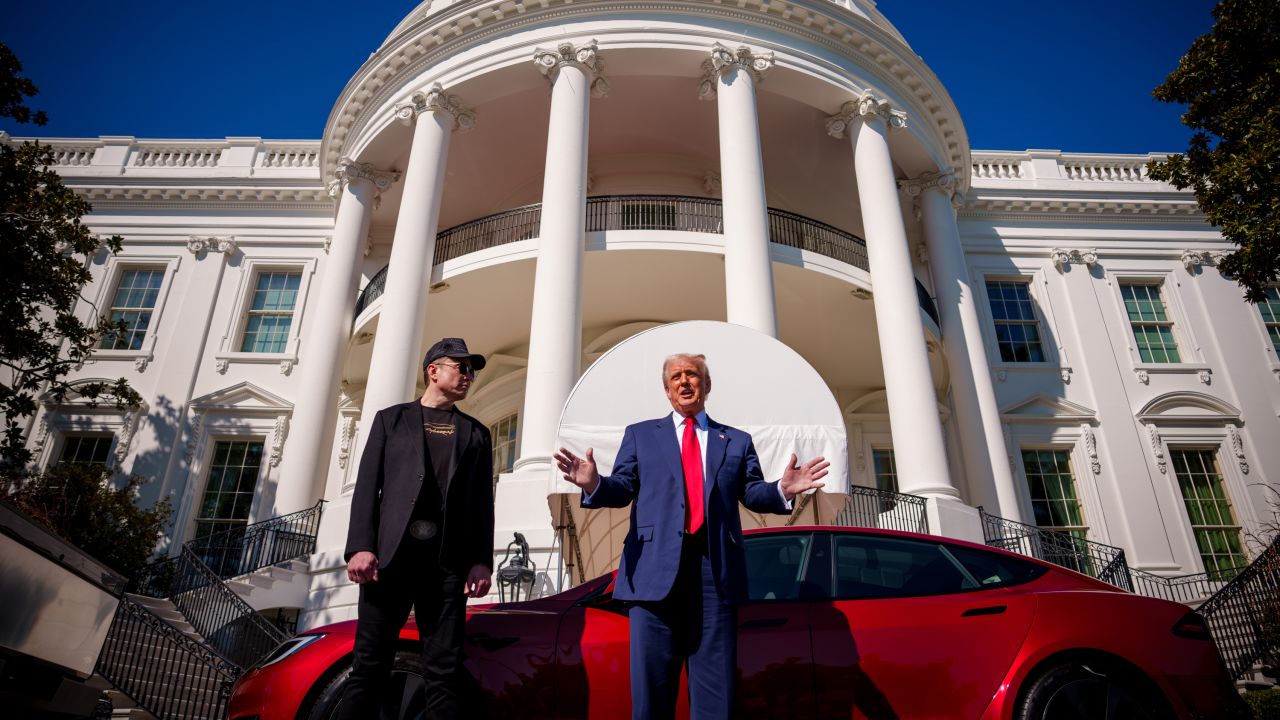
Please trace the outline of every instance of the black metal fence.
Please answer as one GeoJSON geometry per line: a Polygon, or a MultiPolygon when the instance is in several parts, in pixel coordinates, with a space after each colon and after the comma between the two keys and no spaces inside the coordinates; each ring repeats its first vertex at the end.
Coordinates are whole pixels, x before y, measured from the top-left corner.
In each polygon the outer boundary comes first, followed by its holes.
{"type": "Polygon", "coordinates": [[[123,691],[141,707],[155,716],[169,720],[206,720],[225,717],[227,700],[231,686],[240,671],[196,640],[186,635],[124,595],[109,630],[97,663],[97,672],[123,691]]]}
{"type": "Polygon", "coordinates": [[[1221,575],[1213,578],[1207,573],[1192,574],[1177,576],[1160,576],[1144,571],[1130,568],[1130,573],[1133,583],[1133,591],[1138,594],[1165,599],[1186,604],[1199,602],[1209,597],[1222,588],[1238,571],[1234,571],[1229,575],[1221,575]]]}
{"type": "Polygon", "coordinates": [[[1129,591],[1133,591],[1133,585],[1123,549],[1091,541],[1066,532],[1048,530],[991,515],[979,508],[984,537],[987,545],[1033,557],[1085,574],[1129,591]]]}
{"type": "Polygon", "coordinates": [[[1197,609],[1206,620],[1231,677],[1239,678],[1259,661],[1274,666],[1280,661],[1280,536],[1277,536],[1257,558],[1197,609]]]}
{"type": "Polygon", "coordinates": [[[223,580],[231,578],[315,552],[315,541],[324,501],[320,500],[314,507],[254,524],[229,528],[189,542],[188,547],[223,580]]]}
{"type": "Polygon", "coordinates": [[[860,486],[852,486],[849,493],[848,504],[837,514],[833,524],[839,526],[881,528],[928,534],[928,526],[925,497],[860,486]]]}
{"type": "MultiPolygon", "coordinates": [[[[588,198],[585,211],[586,232],[620,230],[664,230],[721,234],[723,230],[723,209],[720,199],[689,196],[655,195],[615,195],[588,198]]],[[[538,236],[541,217],[541,204],[531,204],[467,222],[442,231],[437,236],[433,262],[437,264],[474,252],[538,236]]],[[[768,211],[770,240],[774,243],[817,253],[869,271],[865,241],[851,233],[797,214],[771,208],[768,211]]],[[[385,291],[386,267],[372,278],[360,294],[355,311],[356,317],[385,291]]],[[[937,319],[926,291],[921,298],[922,307],[937,319]]]]}
{"type": "Polygon", "coordinates": [[[239,668],[247,668],[289,637],[260,615],[223,582],[189,547],[184,547],[176,565],[169,598],[195,630],[216,653],[239,668]]]}

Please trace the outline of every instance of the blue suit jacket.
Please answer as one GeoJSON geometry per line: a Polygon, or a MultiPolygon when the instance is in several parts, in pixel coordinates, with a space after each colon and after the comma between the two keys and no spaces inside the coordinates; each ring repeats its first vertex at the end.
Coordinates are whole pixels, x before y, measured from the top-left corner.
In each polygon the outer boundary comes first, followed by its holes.
{"type": "MultiPolygon", "coordinates": [[[[658,601],[668,596],[679,570],[685,518],[684,481],[680,449],[671,415],[627,426],[611,476],[603,477],[589,500],[584,493],[583,508],[624,507],[631,502],[631,526],[624,542],[614,594],[619,600],[658,601]]],[[[775,482],[765,482],[750,434],[708,419],[704,496],[705,520],[709,555],[720,595],[727,603],[738,604],[746,599],[747,587],[745,556],[738,507],[740,501],[751,511],[790,514],[775,482]]]]}

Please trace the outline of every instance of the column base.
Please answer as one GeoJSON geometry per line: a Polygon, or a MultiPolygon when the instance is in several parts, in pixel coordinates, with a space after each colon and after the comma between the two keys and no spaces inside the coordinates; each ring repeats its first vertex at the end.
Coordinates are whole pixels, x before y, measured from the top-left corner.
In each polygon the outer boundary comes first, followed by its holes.
{"type": "Polygon", "coordinates": [[[978,510],[958,500],[946,497],[933,496],[928,498],[926,508],[930,534],[963,540],[980,544],[985,544],[980,517],[978,510]]]}

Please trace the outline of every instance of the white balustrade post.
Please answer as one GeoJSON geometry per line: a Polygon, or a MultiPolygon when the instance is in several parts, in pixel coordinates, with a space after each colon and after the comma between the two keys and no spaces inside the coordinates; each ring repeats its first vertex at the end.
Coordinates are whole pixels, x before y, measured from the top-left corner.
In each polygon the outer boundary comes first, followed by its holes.
{"type": "Polygon", "coordinates": [[[900,492],[958,501],[959,494],[951,480],[915,286],[915,282],[888,141],[889,128],[905,127],[906,116],[867,92],[859,100],[846,103],[840,114],[827,119],[828,133],[838,138],[850,136],[873,287],[875,312],[900,492]]]}
{"type": "Polygon", "coordinates": [[[773,55],[755,55],[747,46],[732,50],[716,43],[711,52],[711,58],[703,63],[704,73],[699,92],[701,99],[716,98],[719,128],[727,321],[754,329],[776,338],[778,332],[770,250],[769,223],[755,86],[774,62],[773,55]]]}
{"type": "Polygon", "coordinates": [[[514,467],[517,472],[535,472],[544,466],[549,472],[555,436],[562,409],[580,373],[583,257],[585,249],[585,216],[590,98],[607,93],[607,83],[600,74],[603,67],[594,41],[579,47],[564,42],[554,50],[537,49],[534,61],[551,82],[552,92],[530,334],[520,456],[514,467]]]}
{"type": "Polygon", "coordinates": [[[977,501],[994,514],[1016,521],[1021,518],[996,398],[976,307],[976,296],[971,284],[955,217],[954,204],[960,197],[955,190],[956,179],[953,173],[926,173],[902,184],[907,195],[914,198],[923,223],[934,287],[937,292],[942,334],[948,361],[960,437],[971,487],[978,495],[977,501]]]}
{"type": "Polygon", "coordinates": [[[438,83],[427,91],[414,93],[408,102],[396,107],[396,115],[402,122],[414,124],[414,132],[390,257],[378,326],[363,403],[358,438],[351,457],[359,458],[371,427],[371,420],[380,409],[411,399],[421,372],[421,349],[450,137],[455,127],[471,128],[475,121],[474,113],[462,107],[457,97],[446,93],[438,83]]]}
{"type": "Polygon", "coordinates": [[[359,261],[364,251],[376,195],[397,179],[395,174],[377,170],[373,165],[344,158],[340,161],[329,189],[331,194],[341,193],[332,242],[313,296],[298,362],[298,387],[306,389],[298,397],[292,416],[289,450],[284,457],[273,512],[278,516],[310,507],[319,498],[332,447],[337,411],[339,377],[347,342],[350,335],[359,274],[359,261]]]}

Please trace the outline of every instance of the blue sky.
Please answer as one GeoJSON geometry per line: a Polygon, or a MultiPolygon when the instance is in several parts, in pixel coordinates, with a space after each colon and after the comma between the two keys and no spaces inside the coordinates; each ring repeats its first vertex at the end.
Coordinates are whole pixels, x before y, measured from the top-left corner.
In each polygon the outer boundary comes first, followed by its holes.
{"type": "MultiPolygon", "coordinates": [[[[201,2],[130,0],[103,2],[43,0],[10,4],[0,38],[16,52],[41,92],[30,104],[49,113],[50,123],[42,129],[0,120],[0,128],[13,134],[70,137],[109,135],[170,138],[214,138],[241,135],[280,139],[319,139],[332,104],[349,78],[415,2],[404,0],[284,2],[280,0],[201,2]]],[[[1193,39],[1211,29],[1212,0],[983,0],[967,3],[950,0],[880,0],[879,6],[942,80],[959,106],[974,149],[1059,149],[1068,151],[1141,153],[1184,150],[1190,133],[1177,122],[1182,109],[1154,101],[1149,92],[1172,70],[1193,39]]]]}

